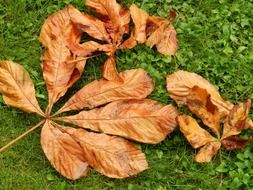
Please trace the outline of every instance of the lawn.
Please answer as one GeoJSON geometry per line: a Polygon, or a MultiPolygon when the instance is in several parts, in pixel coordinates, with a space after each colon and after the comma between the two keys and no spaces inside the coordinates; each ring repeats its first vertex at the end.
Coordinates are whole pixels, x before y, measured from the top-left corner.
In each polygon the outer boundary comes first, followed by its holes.
{"type": "MultiPolygon", "coordinates": [[[[253,2],[249,0],[221,0],[217,1],[209,0],[180,0],[176,1],[168,0],[117,0],[129,8],[131,3],[135,3],[150,14],[168,18],[170,7],[174,8],[178,15],[174,24],[178,33],[179,49],[175,58],[161,55],[154,49],[150,49],[143,45],[138,46],[131,50],[117,51],[117,64],[120,71],[135,68],[144,68],[152,77],[157,88],[149,97],[164,104],[175,103],[167,96],[165,76],[180,69],[198,73],[215,85],[224,98],[234,103],[253,97],[253,2]]],[[[88,176],[75,181],[68,180],[60,176],[51,166],[44,155],[39,142],[40,130],[39,128],[0,154],[0,190],[9,190],[13,189],[24,190],[95,190],[124,189],[131,190],[206,189],[253,189],[253,142],[246,148],[240,151],[223,151],[221,163],[217,155],[211,163],[205,164],[198,164],[193,162],[195,152],[177,129],[161,143],[157,145],[140,145],[147,157],[149,164],[149,169],[133,177],[123,180],[110,179],[92,170],[88,176]]],[[[24,66],[33,79],[36,89],[36,96],[43,109],[47,104],[47,94],[40,67],[40,57],[43,49],[39,41],[39,33],[44,20],[50,15],[70,3],[80,10],[85,11],[83,0],[18,0],[0,0],[0,60],[12,60],[24,66]]],[[[0,147],[4,145],[38,122],[40,118],[34,114],[27,114],[21,111],[6,106],[0,96],[0,147]]],[[[73,86],[68,94],[57,103],[58,108],[75,92],[90,81],[101,78],[101,67],[107,56],[102,57],[90,59],[81,80],[73,86]]],[[[243,135],[253,135],[253,131],[246,131],[243,135]]],[[[249,116],[253,119],[252,108],[249,116]]],[[[186,112],[183,108],[179,110],[186,112]]]]}

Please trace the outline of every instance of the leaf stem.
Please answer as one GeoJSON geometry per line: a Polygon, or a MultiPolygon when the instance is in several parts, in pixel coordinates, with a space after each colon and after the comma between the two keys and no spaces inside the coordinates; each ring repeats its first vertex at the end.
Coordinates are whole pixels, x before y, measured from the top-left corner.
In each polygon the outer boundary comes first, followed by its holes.
{"type": "Polygon", "coordinates": [[[28,134],[39,127],[43,124],[45,120],[43,120],[37,124],[33,127],[28,130],[13,140],[4,146],[0,149],[0,153],[2,152],[10,146],[17,142],[17,141],[21,139],[28,134]]]}

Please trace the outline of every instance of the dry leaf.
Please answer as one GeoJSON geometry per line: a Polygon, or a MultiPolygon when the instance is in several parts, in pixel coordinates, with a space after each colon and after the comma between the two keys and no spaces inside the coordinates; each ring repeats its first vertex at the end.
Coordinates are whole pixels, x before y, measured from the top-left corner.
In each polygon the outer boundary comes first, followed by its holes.
{"type": "MultiPolygon", "coordinates": [[[[47,158],[57,171],[68,179],[75,180],[87,174],[90,166],[106,176],[114,178],[125,178],[136,174],[148,168],[148,164],[142,151],[133,145],[124,138],[146,143],[158,143],[165,139],[167,135],[175,129],[177,112],[172,105],[163,106],[152,100],[144,99],[153,91],[154,87],[151,79],[145,71],[141,69],[130,70],[118,73],[116,68],[115,57],[115,50],[133,47],[137,44],[136,40],[144,43],[146,36],[138,33],[147,29],[145,25],[138,25],[128,40],[124,41],[123,34],[129,35],[130,30],[130,11],[120,5],[114,0],[87,0],[86,5],[94,9],[98,15],[100,19],[80,12],[71,5],[47,18],[41,30],[40,40],[46,49],[42,57],[41,64],[45,81],[47,87],[49,103],[45,115],[40,109],[36,99],[34,87],[28,73],[20,66],[12,62],[5,61],[0,63],[0,90],[7,104],[17,107],[28,112],[35,112],[44,117],[42,121],[0,149],[0,153],[11,145],[43,124],[41,135],[41,146],[47,158]],[[103,78],[92,82],[76,93],[58,112],[51,114],[53,106],[80,77],[84,69],[88,56],[98,52],[105,52],[109,57],[103,66],[103,78]],[[83,111],[76,115],[72,116],[57,117],[57,115],[64,112],[86,108],[93,108],[100,107],[89,111],[83,111]],[[66,121],[88,130],[72,128],[59,125],[55,121],[66,121]],[[93,38],[88,41],[80,43],[83,33],[93,38]],[[106,134],[98,134],[100,132],[118,136],[110,136],[106,134]],[[97,133],[90,132],[91,129],[97,133]]],[[[136,24],[141,17],[135,14],[146,14],[134,6],[136,13],[131,13],[136,24]]]]}
{"type": "Polygon", "coordinates": [[[177,117],[178,125],[179,123],[180,130],[184,135],[192,146],[194,148],[198,148],[210,142],[215,141],[215,138],[209,133],[205,130],[200,127],[196,121],[192,117],[185,115],[181,115],[177,117]]]}
{"type": "Polygon", "coordinates": [[[11,61],[0,61],[0,92],[3,96],[3,100],[7,105],[15,107],[22,110],[26,112],[34,112],[38,114],[43,116],[44,114],[42,110],[40,108],[36,99],[35,95],[35,91],[33,83],[29,75],[24,69],[24,68],[17,64],[11,61]]]}
{"type": "Polygon", "coordinates": [[[218,150],[220,149],[221,145],[221,143],[219,142],[210,142],[208,143],[201,148],[197,154],[194,159],[195,161],[201,163],[206,162],[210,162],[215,155],[216,155],[218,150]]]}
{"type": "Polygon", "coordinates": [[[80,77],[83,71],[85,65],[85,61],[77,61],[78,57],[74,56],[68,47],[69,42],[68,39],[72,39],[75,43],[80,40],[81,36],[80,32],[75,32],[75,27],[72,23],[69,16],[67,8],[60,11],[47,18],[41,29],[40,38],[41,43],[46,47],[46,49],[42,58],[42,66],[43,74],[47,87],[49,99],[49,103],[48,110],[50,112],[53,105],[56,101],[66,93],[67,89],[73,85],[80,77]]]}
{"type": "Polygon", "coordinates": [[[90,166],[94,168],[99,172],[109,177],[116,178],[124,178],[129,177],[138,173],[148,168],[148,165],[146,161],[145,156],[141,151],[141,150],[130,143],[128,141],[118,137],[113,136],[109,136],[105,134],[100,134],[96,133],[88,132],[82,129],[64,128],[75,140],[82,148],[86,159],[90,166]]]}
{"type": "Polygon", "coordinates": [[[249,99],[244,102],[234,106],[230,113],[226,119],[224,125],[222,138],[224,139],[231,136],[238,135],[245,127],[246,120],[247,120],[251,104],[251,100],[249,99]]]}
{"type": "Polygon", "coordinates": [[[212,102],[210,96],[206,90],[198,87],[199,86],[195,86],[189,91],[189,95],[186,98],[186,104],[190,111],[195,114],[198,118],[200,118],[205,125],[211,128],[211,130],[217,135],[215,136],[219,136],[220,124],[221,115],[220,114],[217,107],[212,102]]]}
{"type": "Polygon", "coordinates": [[[136,69],[134,70],[130,70],[120,73],[120,76],[123,80],[123,82],[114,81],[110,81],[103,79],[98,81],[96,80],[84,87],[80,90],[72,97],[66,103],[57,113],[60,113],[72,110],[81,109],[88,107],[91,108],[108,103],[114,101],[118,100],[131,99],[143,99],[153,91],[154,87],[151,79],[145,71],[141,69],[136,69]]]}
{"type": "Polygon", "coordinates": [[[44,152],[48,159],[57,171],[67,178],[73,180],[77,179],[87,174],[89,170],[88,164],[84,155],[85,155],[82,148],[78,142],[73,139],[70,135],[60,128],[51,123],[51,121],[47,120],[42,129],[41,134],[41,145],[44,152]]]}
{"type": "Polygon", "coordinates": [[[230,136],[222,140],[222,144],[225,149],[230,150],[241,149],[243,148],[248,144],[249,140],[250,139],[241,138],[237,136],[230,136]]]}
{"type": "Polygon", "coordinates": [[[147,100],[132,100],[118,101],[111,103],[104,107],[95,109],[88,111],[83,111],[76,115],[59,118],[59,120],[71,123],[75,125],[95,131],[118,136],[144,143],[148,143],[155,144],[160,142],[165,139],[168,134],[169,134],[175,129],[176,125],[175,119],[177,116],[177,110],[171,105],[166,106],[162,106],[155,101],[146,99],[147,100]]]}
{"type": "Polygon", "coordinates": [[[230,149],[228,150],[243,148],[247,144],[248,140],[240,138],[233,135],[238,135],[245,128],[245,124],[247,120],[251,102],[250,100],[245,101],[245,102],[235,106],[230,112],[225,121],[223,129],[223,136],[220,135],[220,124],[222,119],[221,115],[218,111],[217,107],[213,104],[211,100],[211,96],[206,90],[201,88],[197,86],[193,86],[189,91],[188,95],[186,95],[186,104],[190,110],[199,118],[213,131],[217,138],[212,137],[207,131],[201,128],[198,124],[192,117],[184,115],[177,118],[179,125],[181,131],[189,142],[194,148],[198,148],[202,147],[196,156],[195,159],[196,162],[209,162],[217,152],[220,148],[222,144],[225,149],[230,149]]]}

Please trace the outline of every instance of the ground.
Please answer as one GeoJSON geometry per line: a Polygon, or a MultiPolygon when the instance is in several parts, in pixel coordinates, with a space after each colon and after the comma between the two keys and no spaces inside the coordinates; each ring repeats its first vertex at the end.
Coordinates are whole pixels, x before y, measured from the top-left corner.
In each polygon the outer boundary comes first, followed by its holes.
{"type": "MultiPolygon", "coordinates": [[[[249,0],[215,0],[190,0],[186,1],[182,0],[175,1],[169,0],[122,0],[118,2],[130,7],[131,3],[135,3],[150,14],[168,17],[170,8],[174,8],[178,15],[175,21],[175,27],[178,33],[179,49],[175,58],[167,57],[159,54],[156,50],[140,45],[131,50],[117,51],[117,63],[119,70],[123,70],[142,67],[152,76],[157,88],[150,97],[164,104],[175,103],[168,97],[165,86],[165,75],[181,69],[198,73],[215,85],[223,97],[231,102],[236,103],[247,98],[253,98],[253,2],[249,0]]],[[[76,181],[69,181],[62,177],[53,169],[41,150],[39,140],[40,128],[29,135],[15,144],[0,155],[0,190],[7,190],[15,189],[24,190],[68,190],[94,190],[125,189],[130,190],[207,189],[253,189],[253,142],[243,151],[223,151],[221,163],[217,155],[212,162],[205,164],[199,164],[192,162],[196,150],[192,149],[178,129],[164,141],[157,145],[140,145],[147,157],[150,168],[136,176],[123,180],[109,179],[93,170],[88,176],[76,181]]],[[[40,67],[40,57],[43,49],[39,41],[39,33],[43,22],[49,15],[70,3],[79,9],[85,11],[83,0],[18,0],[0,0],[0,60],[12,60],[23,65],[30,74],[36,86],[36,96],[44,109],[47,103],[47,94],[40,67]]],[[[40,118],[33,114],[27,114],[15,109],[8,108],[0,98],[0,146],[4,145],[36,123],[40,118]]],[[[90,59],[82,78],[56,106],[58,107],[83,85],[96,78],[100,78],[101,68],[106,56],[90,59]]],[[[252,135],[252,132],[248,131],[243,135],[252,135]]],[[[250,118],[253,119],[252,108],[250,118]]]]}

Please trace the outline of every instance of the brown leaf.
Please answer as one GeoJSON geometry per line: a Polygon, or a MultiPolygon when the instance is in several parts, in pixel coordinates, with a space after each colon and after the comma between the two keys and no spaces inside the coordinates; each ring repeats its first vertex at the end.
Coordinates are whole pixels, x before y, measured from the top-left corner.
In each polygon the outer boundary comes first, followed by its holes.
{"type": "Polygon", "coordinates": [[[206,162],[210,162],[212,160],[213,156],[215,156],[217,152],[220,148],[221,147],[221,143],[219,142],[210,142],[208,143],[200,149],[196,156],[194,160],[197,162],[201,163],[206,162]]]}
{"type": "Polygon", "coordinates": [[[166,136],[174,130],[176,126],[175,118],[177,117],[177,111],[172,105],[164,106],[164,107],[155,101],[146,99],[147,100],[133,100],[117,101],[109,104],[104,107],[87,111],[83,111],[76,115],[59,118],[59,120],[71,123],[78,126],[96,131],[119,136],[123,137],[140,142],[144,143],[148,143],[155,144],[160,142],[166,138],[166,136]]]}
{"type": "Polygon", "coordinates": [[[117,45],[121,42],[123,35],[129,31],[130,15],[130,11],[127,9],[123,7],[114,0],[87,0],[85,4],[97,13],[101,20],[105,22],[106,29],[107,31],[110,35],[112,40],[113,40],[113,44],[117,45]]]}
{"type": "Polygon", "coordinates": [[[133,38],[140,43],[144,43],[146,40],[146,30],[147,20],[149,16],[145,11],[139,8],[134,4],[133,3],[130,7],[130,12],[132,20],[133,18],[134,25],[133,34],[133,38]]]}
{"type": "Polygon", "coordinates": [[[34,112],[40,115],[44,115],[43,111],[40,108],[38,104],[37,100],[35,96],[35,91],[33,83],[29,75],[24,69],[23,67],[11,61],[0,61],[0,93],[3,95],[3,99],[6,104],[17,108],[22,110],[26,112],[34,112]]]}
{"type": "Polygon", "coordinates": [[[41,43],[46,47],[46,49],[42,58],[42,67],[44,79],[45,79],[49,96],[49,104],[48,108],[50,112],[53,105],[56,101],[66,93],[67,89],[73,85],[80,77],[83,71],[85,65],[85,61],[78,61],[78,57],[72,54],[68,47],[70,38],[74,43],[79,42],[81,36],[79,32],[75,28],[70,19],[67,8],[60,11],[47,18],[41,29],[40,38],[41,43]]]}
{"type": "Polygon", "coordinates": [[[82,129],[64,128],[79,144],[82,148],[85,155],[85,158],[89,164],[99,172],[109,177],[114,178],[124,178],[129,177],[138,173],[148,168],[148,165],[146,161],[145,156],[141,151],[141,150],[122,138],[113,136],[109,136],[105,134],[100,134],[96,133],[88,132],[82,129]]]}
{"type": "Polygon", "coordinates": [[[137,42],[133,36],[132,34],[128,39],[123,42],[119,47],[119,49],[130,49],[134,48],[137,44],[137,42]]]}
{"type": "Polygon", "coordinates": [[[109,81],[105,79],[102,79],[98,81],[96,80],[87,85],[80,90],[71,98],[67,102],[57,113],[57,114],[68,111],[73,110],[82,109],[86,107],[92,108],[101,105],[114,101],[118,100],[137,99],[142,99],[149,95],[153,91],[154,87],[151,79],[145,71],[141,69],[137,69],[133,70],[130,70],[122,72],[118,75],[123,79],[123,82],[113,81],[109,81]]]}
{"type": "Polygon", "coordinates": [[[103,69],[102,74],[103,78],[104,78],[110,81],[114,81],[123,82],[123,80],[119,74],[116,67],[115,59],[114,55],[113,55],[109,57],[105,62],[103,66],[103,69]]]}
{"type": "Polygon", "coordinates": [[[105,25],[105,23],[96,18],[91,16],[87,14],[82,13],[78,10],[74,8],[75,7],[69,5],[68,8],[68,12],[70,16],[71,20],[74,24],[77,24],[80,29],[84,32],[85,32],[92,37],[99,40],[106,41],[109,43],[111,42],[110,36],[109,35],[106,30],[105,25]]]}
{"type": "Polygon", "coordinates": [[[147,40],[146,41],[146,45],[151,48],[155,45],[156,45],[158,52],[159,52],[165,55],[175,55],[175,54],[177,50],[178,46],[177,34],[172,23],[171,22],[164,19],[159,18],[155,17],[149,17],[147,24],[146,32],[149,36],[147,40]]]}
{"type": "Polygon", "coordinates": [[[194,86],[194,87],[190,89],[189,94],[186,98],[186,104],[189,109],[193,113],[199,118],[200,118],[205,125],[211,128],[211,130],[215,133],[217,137],[220,137],[219,133],[220,127],[220,116],[218,108],[212,102],[210,98],[210,96],[206,90],[198,87],[199,86],[194,86]]]}
{"type": "Polygon", "coordinates": [[[224,125],[222,138],[224,139],[231,136],[239,134],[245,128],[245,124],[247,120],[251,104],[251,100],[249,99],[244,102],[234,106],[230,113],[226,119],[224,125]]]}
{"type": "Polygon", "coordinates": [[[193,148],[198,148],[206,144],[215,140],[215,138],[211,136],[208,132],[200,127],[196,121],[192,117],[185,115],[181,115],[177,117],[177,119],[179,126],[180,130],[184,135],[193,148]]]}
{"type": "Polygon", "coordinates": [[[172,74],[167,76],[167,91],[169,92],[169,96],[179,104],[185,104],[186,102],[186,98],[189,94],[190,90],[195,86],[197,86],[201,88],[206,90],[211,97],[211,100],[214,105],[218,107],[219,111],[222,115],[228,115],[230,110],[233,108],[233,104],[222,99],[219,93],[213,85],[212,85],[206,80],[199,75],[189,72],[180,70],[172,74]]]}
{"type": "Polygon", "coordinates": [[[85,57],[90,55],[96,52],[100,52],[98,51],[105,52],[107,54],[112,54],[113,50],[114,52],[114,47],[110,44],[100,44],[94,41],[88,41],[81,44],[77,44],[77,43],[69,45],[70,50],[76,55],[81,57],[85,57]]]}
{"type": "Polygon", "coordinates": [[[242,138],[235,136],[231,136],[229,137],[228,137],[222,140],[222,144],[225,149],[230,150],[241,149],[243,148],[248,144],[249,140],[244,138],[242,138]]]}
{"type": "MultiPolygon", "coordinates": [[[[41,145],[44,152],[46,156],[51,163],[58,172],[62,175],[69,179],[74,180],[86,175],[89,171],[88,164],[84,155],[84,152],[78,141],[77,143],[70,135],[63,130],[60,129],[65,127],[54,126],[56,125],[50,122],[52,121],[47,120],[42,129],[41,134],[41,145]]],[[[73,128],[72,130],[77,130],[73,128]]]]}

